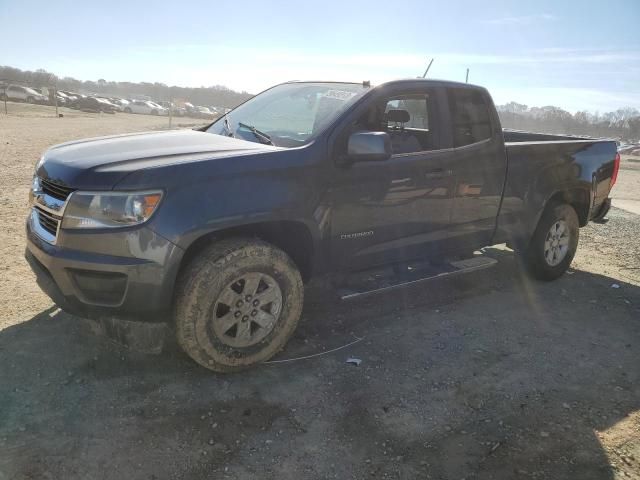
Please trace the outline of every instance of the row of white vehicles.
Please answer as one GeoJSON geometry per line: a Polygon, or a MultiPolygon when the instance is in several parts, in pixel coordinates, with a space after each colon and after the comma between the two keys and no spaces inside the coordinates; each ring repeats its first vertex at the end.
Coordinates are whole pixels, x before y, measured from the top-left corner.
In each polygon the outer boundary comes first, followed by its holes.
{"type": "Polygon", "coordinates": [[[0,101],[6,100],[23,102],[35,104],[43,104],[64,106],[85,111],[110,113],[121,112],[139,114],[167,116],[170,112],[176,116],[188,116],[206,119],[213,119],[230,111],[230,109],[221,107],[214,107],[196,106],[186,101],[180,105],[170,102],[155,102],[151,100],[139,99],[126,99],[95,95],[86,95],[74,92],[62,90],[40,92],[31,87],[19,85],[0,85],[0,101]]]}
{"type": "Polygon", "coordinates": [[[120,100],[122,107],[122,111],[129,113],[153,115],[169,115],[169,109],[161,105],[149,100],[120,100]]]}

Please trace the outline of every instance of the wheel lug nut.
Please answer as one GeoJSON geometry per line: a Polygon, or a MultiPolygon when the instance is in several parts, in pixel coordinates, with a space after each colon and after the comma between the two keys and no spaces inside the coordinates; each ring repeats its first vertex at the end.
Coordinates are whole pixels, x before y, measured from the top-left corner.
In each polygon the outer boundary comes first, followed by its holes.
{"type": "Polygon", "coordinates": [[[245,298],[246,301],[250,301],[252,297],[251,295],[246,295],[245,298]]]}
{"type": "Polygon", "coordinates": [[[239,308],[243,306],[243,302],[242,300],[238,300],[236,304],[237,307],[239,308]]]}
{"type": "Polygon", "coordinates": [[[244,322],[248,321],[249,317],[246,315],[242,317],[242,321],[244,322]]]}
{"type": "Polygon", "coordinates": [[[241,313],[240,311],[235,311],[234,316],[236,318],[240,317],[241,313]]]}
{"type": "Polygon", "coordinates": [[[257,299],[253,301],[253,306],[258,306],[260,302],[259,303],[259,299],[258,301],[257,299]]]}
{"type": "Polygon", "coordinates": [[[255,317],[257,314],[258,313],[257,310],[254,310],[250,313],[252,314],[250,315],[255,317]]]}

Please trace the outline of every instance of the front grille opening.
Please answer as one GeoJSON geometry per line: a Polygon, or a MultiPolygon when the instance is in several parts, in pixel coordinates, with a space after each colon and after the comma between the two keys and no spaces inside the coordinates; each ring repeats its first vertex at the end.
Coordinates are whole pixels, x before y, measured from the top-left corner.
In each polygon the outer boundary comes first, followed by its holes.
{"type": "Polygon", "coordinates": [[[68,197],[74,190],[74,189],[54,183],[49,180],[40,179],[40,187],[44,193],[59,200],[65,201],[68,197]]]}
{"type": "Polygon", "coordinates": [[[57,234],[60,219],[49,213],[40,208],[36,207],[36,210],[38,214],[38,221],[41,227],[46,231],[55,237],[57,234]]]}

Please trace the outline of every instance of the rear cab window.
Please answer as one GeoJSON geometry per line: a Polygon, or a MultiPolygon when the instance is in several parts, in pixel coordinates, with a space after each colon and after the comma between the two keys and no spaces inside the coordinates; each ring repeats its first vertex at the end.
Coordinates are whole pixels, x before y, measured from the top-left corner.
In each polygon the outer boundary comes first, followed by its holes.
{"type": "Polygon", "coordinates": [[[486,98],[480,90],[469,88],[447,88],[447,95],[451,118],[451,125],[454,147],[461,147],[481,142],[490,139],[493,135],[493,128],[489,106],[486,98]]]}

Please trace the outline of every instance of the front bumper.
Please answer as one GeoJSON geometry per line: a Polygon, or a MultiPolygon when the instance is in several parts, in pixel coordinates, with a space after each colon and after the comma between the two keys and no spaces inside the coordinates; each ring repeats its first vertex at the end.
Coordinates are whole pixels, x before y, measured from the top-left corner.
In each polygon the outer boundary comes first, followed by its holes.
{"type": "Polygon", "coordinates": [[[27,246],[25,256],[36,276],[39,286],[61,309],[76,315],[91,318],[119,318],[125,320],[156,322],[165,321],[172,302],[174,283],[183,253],[182,249],[144,226],[111,231],[70,231],[60,230],[56,244],[52,245],[36,234],[30,216],[26,226],[27,246]]]}

